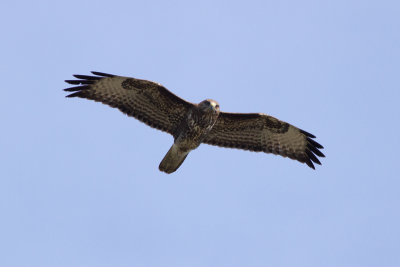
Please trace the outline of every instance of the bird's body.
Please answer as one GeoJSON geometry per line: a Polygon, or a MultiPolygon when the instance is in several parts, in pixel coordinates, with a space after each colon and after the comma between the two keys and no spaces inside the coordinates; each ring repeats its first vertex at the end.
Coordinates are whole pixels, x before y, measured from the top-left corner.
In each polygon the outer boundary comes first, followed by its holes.
{"type": "Polygon", "coordinates": [[[198,105],[195,105],[187,111],[185,118],[181,122],[179,129],[174,136],[174,143],[160,164],[159,169],[167,173],[172,173],[181,165],[190,151],[195,149],[200,145],[211,130],[218,118],[219,114],[219,105],[213,100],[205,100],[198,105]]]}
{"type": "Polygon", "coordinates": [[[193,106],[187,113],[181,124],[179,130],[174,137],[176,145],[177,143],[183,149],[189,151],[194,149],[198,147],[211,130],[218,118],[219,114],[219,105],[213,100],[205,100],[198,105],[193,106]]]}
{"type": "Polygon", "coordinates": [[[287,123],[265,114],[257,113],[232,113],[220,112],[219,105],[216,101],[209,99],[203,101],[198,104],[193,104],[182,99],[173,94],[160,84],[145,80],[118,76],[96,72],[92,73],[98,76],[73,75],[80,80],[66,80],[71,84],[80,85],[64,90],[74,92],[67,97],[80,97],[95,100],[119,109],[126,114],[134,117],[150,126],[169,133],[174,137],[174,143],[160,164],[159,169],[167,173],[175,172],[186,158],[189,152],[195,149],[202,143],[219,146],[243,149],[253,151],[271,153],[297,160],[306,164],[314,169],[313,163],[321,164],[316,156],[324,157],[323,153],[318,150],[324,147],[313,140],[314,136],[287,123]]]}

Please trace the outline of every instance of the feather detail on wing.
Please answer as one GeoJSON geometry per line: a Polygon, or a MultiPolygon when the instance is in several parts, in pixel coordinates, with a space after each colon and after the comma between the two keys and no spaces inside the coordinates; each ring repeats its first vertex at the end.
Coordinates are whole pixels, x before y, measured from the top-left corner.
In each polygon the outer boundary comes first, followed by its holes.
{"type": "Polygon", "coordinates": [[[89,99],[106,104],[119,110],[128,115],[134,117],[150,126],[169,133],[173,134],[184,117],[187,111],[193,104],[186,101],[173,94],[160,84],[150,81],[118,76],[97,72],[91,72],[96,76],[74,75],[77,80],[66,80],[66,82],[77,86],[65,89],[64,90],[70,92],[75,92],[66,97],[77,97],[89,99]]]}
{"type": "Polygon", "coordinates": [[[319,150],[323,148],[320,144],[313,140],[315,136],[287,123],[265,114],[255,113],[229,113],[221,112],[217,121],[209,134],[203,142],[212,145],[224,147],[235,148],[259,152],[271,153],[296,160],[307,164],[310,168],[315,169],[313,162],[320,165],[322,165],[316,156],[325,157],[323,153],[319,150]]]}

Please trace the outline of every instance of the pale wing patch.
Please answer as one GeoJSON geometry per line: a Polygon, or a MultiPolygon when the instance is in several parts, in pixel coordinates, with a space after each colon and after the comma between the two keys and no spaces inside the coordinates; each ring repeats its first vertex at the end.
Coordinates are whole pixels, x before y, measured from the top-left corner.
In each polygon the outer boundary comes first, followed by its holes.
{"type": "Polygon", "coordinates": [[[306,138],[298,129],[293,126],[289,126],[288,131],[284,133],[280,134],[272,133],[268,130],[264,130],[262,135],[263,141],[265,145],[265,152],[268,152],[284,156],[285,157],[289,157],[293,155],[303,153],[306,146],[306,138]]]}

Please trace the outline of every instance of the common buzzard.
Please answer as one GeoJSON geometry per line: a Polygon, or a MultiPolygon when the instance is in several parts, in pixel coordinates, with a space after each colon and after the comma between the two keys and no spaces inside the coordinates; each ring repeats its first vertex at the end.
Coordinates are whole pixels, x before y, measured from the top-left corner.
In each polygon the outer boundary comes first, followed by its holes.
{"type": "Polygon", "coordinates": [[[77,80],[66,80],[66,82],[77,86],[65,89],[65,91],[74,92],[66,97],[80,97],[103,103],[118,109],[129,116],[134,117],[152,127],[171,134],[174,138],[174,143],[161,162],[158,169],[169,174],[176,171],[183,162],[190,151],[195,149],[202,143],[224,147],[241,149],[259,152],[271,153],[296,160],[307,164],[310,168],[315,169],[313,162],[322,165],[316,156],[325,157],[320,150],[324,147],[313,140],[315,136],[294,126],[262,113],[232,113],[220,112],[219,105],[215,100],[207,99],[197,104],[190,103],[173,94],[160,84],[150,81],[96,72],[91,72],[96,76],[74,75],[77,80]]]}

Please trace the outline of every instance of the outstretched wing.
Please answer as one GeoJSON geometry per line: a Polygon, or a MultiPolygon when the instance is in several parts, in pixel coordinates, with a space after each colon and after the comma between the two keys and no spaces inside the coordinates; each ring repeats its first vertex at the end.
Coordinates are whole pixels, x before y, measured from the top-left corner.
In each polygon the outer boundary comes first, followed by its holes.
{"type": "Polygon", "coordinates": [[[97,72],[91,72],[97,76],[73,75],[78,80],[66,80],[67,83],[77,85],[75,87],[64,89],[65,91],[74,92],[66,97],[79,97],[89,99],[106,104],[119,110],[128,115],[134,117],[150,126],[169,133],[173,134],[184,117],[187,111],[193,104],[186,101],[173,94],[160,84],[150,81],[118,76],[97,72]]]}
{"type": "Polygon", "coordinates": [[[315,169],[313,162],[322,165],[316,156],[325,157],[323,153],[318,149],[324,148],[320,144],[313,140],[315,136],[266,114],[252,113],[245,114],[239,113],[227,113],[221,112],[219,116],[218,120],[207,137],[203,142],[211,145],[248,150],[259,152],[271,153],[296,160],[306,164],[311,168],[315,169]]]}

